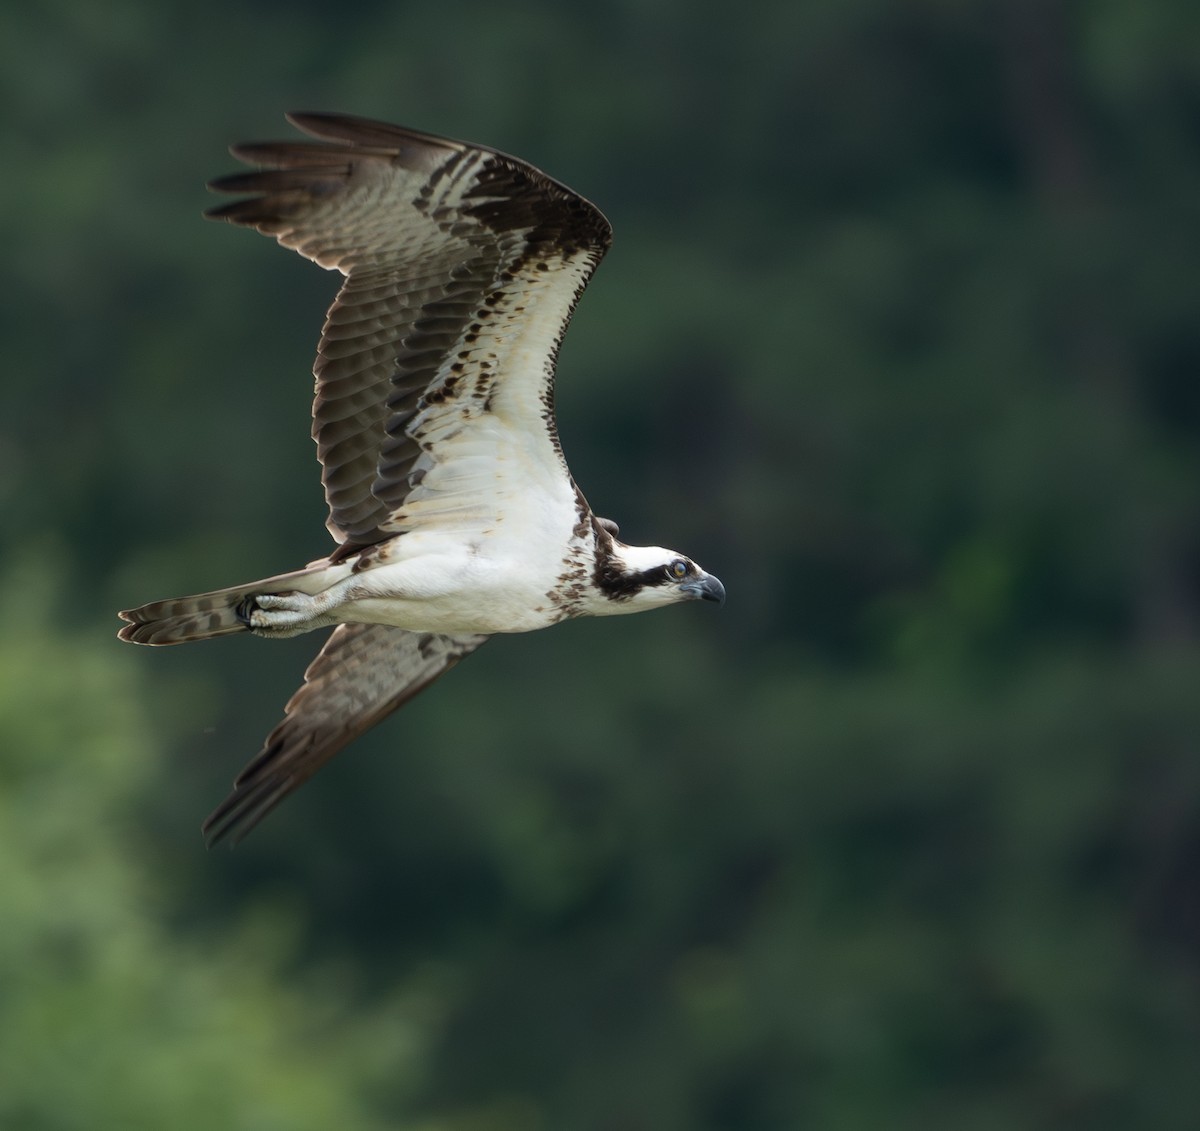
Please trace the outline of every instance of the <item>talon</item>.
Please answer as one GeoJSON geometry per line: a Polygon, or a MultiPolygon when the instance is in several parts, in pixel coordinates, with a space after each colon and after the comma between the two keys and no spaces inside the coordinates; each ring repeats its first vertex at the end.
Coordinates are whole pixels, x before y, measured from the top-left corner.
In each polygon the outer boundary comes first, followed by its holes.
{"type": "Polygon", "coordinates": [[[235,609],[235,614],[240,623],[249,628],[253,628],[253,622],[252,618],[253,614],[258,608],[257,600],[254,595],[248,595],[239,602],[235,609]]]}

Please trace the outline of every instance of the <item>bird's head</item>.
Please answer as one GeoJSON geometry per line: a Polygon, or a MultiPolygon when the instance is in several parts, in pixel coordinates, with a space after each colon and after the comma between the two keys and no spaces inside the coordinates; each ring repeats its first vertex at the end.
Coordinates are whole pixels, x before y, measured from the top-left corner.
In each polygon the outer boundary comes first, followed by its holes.
{"type": "Polygon", "coordinates": [[[596,586],[602,595],[602,613],[626,613],[697,599],[724,604],[725,590],[719,579],[679,552],[661,547],[630,546],[614,538],[597,556],[596,586]]]}

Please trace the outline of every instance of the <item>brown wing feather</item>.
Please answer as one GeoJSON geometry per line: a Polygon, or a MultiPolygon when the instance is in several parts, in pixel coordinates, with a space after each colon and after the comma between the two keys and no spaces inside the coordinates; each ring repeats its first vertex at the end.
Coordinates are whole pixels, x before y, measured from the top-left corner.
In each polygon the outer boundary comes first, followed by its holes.
{"type": "Polygon", "coordinates": [[[331,533],[350,550],[396,532],[386,526],[427,468],[418,415],[439,403],[461,399],[465,418],[488,407],[506,337],[515,335],[535,297],[555,310],[554,332],[538,343],[548,358],[534,385],[520,391],[531,403],[528,418],[544,420],[548,447],[559,457],[550,406],[554,353],[577,297],[612,239],[609,224],[593,205],[526,163],[495,151],[372,121],[332,114],[292,114],[292,123],[321,142],[281,142],[235,145],[233,154],[262,170],[218,179],[211,189],[254,196],[213,209],[208,216],[255,228],[347,278],[327,315],[314,372],[317,378],[313,432],[322,466],[331,533]]]}
{"type": "Polygon", "coordinates": [[[229,796],[207,819],[202,828],[209,847],[227,837],[238,843],[282,800],[311,777],[351,741],[403,705],[489,638],[483,635],[453,636],[411,632],[381,625],[349,624],[338,626],[305,673],[305,682],[285,706],[285,717],[268,736],[261,751],[239,775],[229,796]]]}

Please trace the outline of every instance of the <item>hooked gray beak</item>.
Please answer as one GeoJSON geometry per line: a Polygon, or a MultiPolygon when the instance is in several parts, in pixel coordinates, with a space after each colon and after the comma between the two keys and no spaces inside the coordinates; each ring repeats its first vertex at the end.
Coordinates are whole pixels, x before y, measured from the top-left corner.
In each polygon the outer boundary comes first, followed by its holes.
{"type": "Polygon", "coordinates": [[[725,599],[725,590],[720,580],[711,574],[704,574],[698,578],[680,585],[680,591],[694,598],[715,602],[722,606],[725,599]]]}

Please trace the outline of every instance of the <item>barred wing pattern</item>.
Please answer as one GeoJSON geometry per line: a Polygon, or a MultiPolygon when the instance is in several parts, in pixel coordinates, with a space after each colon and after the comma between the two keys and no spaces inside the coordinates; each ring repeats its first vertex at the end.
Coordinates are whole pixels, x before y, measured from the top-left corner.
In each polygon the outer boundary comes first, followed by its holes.
{"type": "Polygon", "coordinates": [[[289,795],[354,739],[406,703],[490,637],[482,635],[451,636],[411,632],[382,625],[348,624],[337,627],[305,673],[304,683],[286,704],[284,717],[267,738],[261,751],[239,775],[229,796],[206,820],[202,829],[210,847],[228,836],[236,844],[289,795]]]}
{"type": "Polygon", "coordinates": [[[528,488],[562,496],[573,488],[558,442],[553,413],[553,371],[557,349],[575,303],[611,240],[610,224],[594,206],[532,166],[498,152],[367,120],[332,114],[292,114],[289,121],[321,142],[271,142],[234,146],[235,156],[262,169],[212,181],[214,191],[253,195],[209,211],[210,216],[261,231],[346,279],[327,316],[314,371],[317,379],[313,426],[329,510],[328,526],[346,554],[422,523],[453,521],[456,511],[468,506],[480,518],[479,465],[506,445],[520,448],[528,488]]]}

